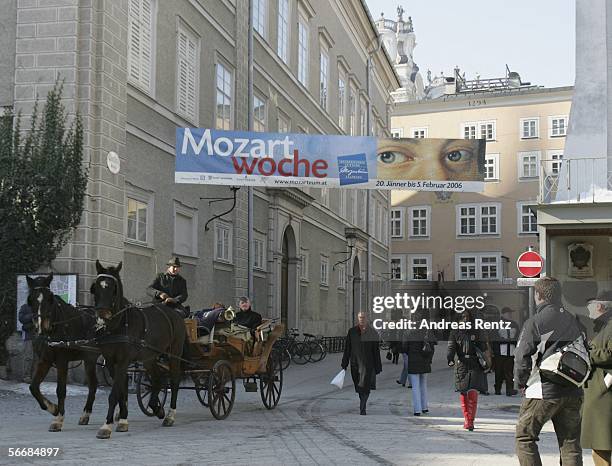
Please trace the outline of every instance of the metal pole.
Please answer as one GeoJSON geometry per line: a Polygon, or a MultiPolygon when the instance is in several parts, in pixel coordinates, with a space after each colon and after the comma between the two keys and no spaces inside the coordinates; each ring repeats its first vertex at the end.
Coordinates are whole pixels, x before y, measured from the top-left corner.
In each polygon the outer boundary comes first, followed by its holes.
{"type": "MultiPolygon", "coordinates": [[[[372,289],[372,271],[371,273],[372,265],[372,251],[371,228],[371,214],[370,214],[372,205],[371,192],[369,189],[367,193],[366,222],[366,231],[368,235],[367,248],[367,273],[366,277],[367,281],[366,288],[366,301],[369,307],[372,297],[371,293],[372,289]]],[[[368,99],[367,105],[366,132],[367,137],[371,135],[371,109],[370,86],[371,58],[371,54],[370,52],[366,64],[366,91],[368,99]]]]}
{"type": "MultiPolygon", "coordinates": [[[[253,38],[253,0],[248,0],[249,5],[248,12],[248,71],[247,75],[248,97],[248,131],[253,131],[253,38]]],[[[254,221],[253,214],[254,207],[253,192],[253,187],[249,186],[247,191],[248,196],[247,235],[247,249],[248,253],[247,268],[247,294],[253,300],[253,264],[254,260],[253,239],[253,225],[254,221]]]]}
{"type": "MultiPolygon", "coordinates": [[[[529,308],[529,318],[533,317],[535,313],[534,291],[534,286],[530,285],[528,288],[529,295],[528,296],[529,304],[528,302],[529,308]]],[[[529,247],[528,245],[528,251],[533,251],[534,247],[530,245],[529,247]]]]}

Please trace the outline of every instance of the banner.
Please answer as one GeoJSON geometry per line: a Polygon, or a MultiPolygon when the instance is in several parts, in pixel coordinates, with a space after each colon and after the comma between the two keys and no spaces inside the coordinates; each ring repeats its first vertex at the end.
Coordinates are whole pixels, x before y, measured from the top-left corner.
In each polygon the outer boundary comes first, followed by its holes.
{"type": "Polygon", "coordinates": [[[332,187],[368,189],[393,189],[423,191],[480,192],[484,190],[485,141],[472,139],[379,139],[372,137],[226,131],[197,128],[176,128],[176,183],[279,187],[332,187]]]}

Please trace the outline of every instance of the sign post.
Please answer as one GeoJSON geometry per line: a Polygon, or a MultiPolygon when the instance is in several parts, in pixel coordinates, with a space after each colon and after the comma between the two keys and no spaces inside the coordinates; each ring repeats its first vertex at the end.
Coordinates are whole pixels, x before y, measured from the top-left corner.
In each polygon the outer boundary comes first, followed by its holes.
{"type": "Polygon", "coordinates": [[[521,254],[517,260],[517,268],[524,278],[517,279],[517,285],[521,286],[520,281],[524,283],[522,286],[529,286],[529,317],[533,316],[535,311],[534,292],[533,286],[537,280],[536,278],[541,272],[543,268],[543,259],[538,253],[532,250],[532,246],[529,246],[529,250],[521,254]]]}

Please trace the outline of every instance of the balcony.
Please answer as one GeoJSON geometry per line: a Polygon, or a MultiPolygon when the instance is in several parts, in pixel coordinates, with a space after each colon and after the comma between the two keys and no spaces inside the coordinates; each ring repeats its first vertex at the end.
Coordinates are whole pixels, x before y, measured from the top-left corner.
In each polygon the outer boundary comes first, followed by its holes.
{"type": "Polygon", "coordinates": [[[538,200],[539,204],[564,204],[612,202],[612,162],[603,156],[599,158],[550,159],[540,161],[539,172],[539,193],[538,200]]]}

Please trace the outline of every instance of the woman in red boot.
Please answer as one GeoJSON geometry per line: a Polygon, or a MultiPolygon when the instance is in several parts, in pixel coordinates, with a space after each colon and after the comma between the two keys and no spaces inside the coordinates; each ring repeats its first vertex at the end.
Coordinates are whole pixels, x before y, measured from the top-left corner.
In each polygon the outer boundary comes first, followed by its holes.
{"type": "Polygon", "coordinates": [[[455,385],[460,394],[461,406],[464,418],[464,428],[472,431],[474,427],[474,421],[477,409],[478,392],[486,388],[486,375],[479,362],[478,355],[479,350],[484,354],[486,347],[486,338],[480,331],[474,329],[474,316],[467,310],[461,314],[460,324],[463,328],[451,331],[449,337],[447,359],[449,366],[455,366],[455,385]]]}

